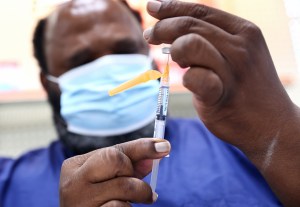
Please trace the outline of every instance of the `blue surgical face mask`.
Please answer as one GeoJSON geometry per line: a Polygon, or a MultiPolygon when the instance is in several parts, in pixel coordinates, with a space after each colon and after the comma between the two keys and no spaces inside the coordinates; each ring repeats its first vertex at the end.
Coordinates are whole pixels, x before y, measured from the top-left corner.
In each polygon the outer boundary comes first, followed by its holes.
{"type": "Polygon", "coordinates": [[[89,63],[73,69],[65,73],[58,78],[49,75],[47,79],[58,83],[62,93],[61,98],[61,114],[68,126],[68,131],[82,135],[97,136],[113,136],[128,133],[143,127],[147,125],[154,120],[159,84],[157,81],[151,81],[137,86],[124,92],[112,97],[108,96],[108,91],[122,83],[131,79],[151,68],[152,61],[148,56],[137,54],[130,54],[126,55],[110,55],[104,56],[89,63]]]}

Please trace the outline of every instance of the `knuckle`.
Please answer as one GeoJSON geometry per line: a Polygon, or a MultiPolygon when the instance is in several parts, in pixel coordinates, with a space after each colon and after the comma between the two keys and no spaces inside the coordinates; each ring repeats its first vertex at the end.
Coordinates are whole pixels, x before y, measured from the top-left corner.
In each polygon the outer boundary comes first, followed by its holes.
{"type": "Polygon", "coordinates": [[[182,80],[184,81],[182,82],[184,87],[187,87],[188,88],[190,81],[189,71],[185,73],[182,80]]]}
{"type": "Polygon", "coordinates": [[[210,72],[205,81],[206,87],[207,85],[207,91],[214,91],[218,89],[219,89],[220,85],[219,79],[217,75],[214,73],[210,72]]]}
{"type": "Polygon", "coordinates": [[[124,158],[121,152],[115,148],[108,148],[105,152],[105,157],[111,161],[112,161],[111,163],[117,166],[119,166],[123,164],[124,162],[124,158]]]}
{"type": "Polygon", "coordinates": [[[109,148],[107,148],[105,157],[108,159],[110,164],[113,169],[115,169],[115,172],[114,172],[116,176],[120,175],[121,171],[128,168],[129,163],[127,158],[124,154],[123,151],[123,147],[122,149],[121,145],[116,145],[116,146],[109,148]]]}
{"type": "Polygon", "coordinates": [[[195,4],[192,8],[192,12],[194,15],[195,16],[198,18],[202,18],[209,15],[209,11],[210,11],[208,7],[202,4],[195,4]]]}
{"type": "Polygon", "coordinates": [[[202,47],[202,44],[199,44],[198,37],[198,35],[194,34],[189,34],[185,36],[187,37],[183,39],[183,49],[185,52],[188,51],[193,51],[195,49],[199,50],[199,47],[202,47]]]}
{"type": "Polygon", "coordinates": [[[59,187],[59,189],[60,195],[66,197],[64,196],[68,196],[70,191],[72,191],[72,189],[76,189],[77,188],[73,188],[74,184],[74,179],[72,179],[72,175],[70,178],[67,178],[63,180],[60,180],[59,187]]]}
{"type": "Polygon", "coordinates": [[[241,47],[236,49],[237,51],[238,56],[239,56],[238,58],[242,60],[249,60],[251,56],[249,53],[249,50],[245,47],[241,47]]]}
{"type": "Polygon", "coordinates": [[[81,155],[75,156],[70,159],[72,159],[71,161],[74,165],[74,166],[78,167],[82,166],[85,162],[87,158],[86,155],[87,154],[85,154],[81,155]]]}
{"type": "Polygon", "coordinates": [[[167,8],[172,11],[176,11],[179,10],[180,6],[180,2],[178,0],[175,0],[171,1],[164,1],[164,2],[166,6],[166,8],[167,8]]]}
{"type": "Polygon", "coordinates": [[[153,148],[152,140],[153,142],[152,137],[150,141],[150,139],[140,139],[138,140],[140,148],[143,149],[144,149],[145,154],[147,154],[147,153],[152,146],[153,148]]]}
{"type": "Polygon", "coordinates": [[[262,32],[260,28],[252,22],[246,21],[243,25],[243,27],[241,35],[237,40],[235,48],[234,47],[235,52],[233,53],[236,55],[231,57],[232,60],[238,60],[231,64],[237,65],[236,66],[241,69],[235,72],[235,73],[239,74],[239,72],[243,73],[246,65],[252,64],[256,64],[255,59],[253,58],[256,53],[257,55],[258,50],[259,50],[262,43],[265,44],[262,32]]]}
{"type": "Polygon", "coordinates": [[[74,159],[75,161],[75,157],[71,157],[73,158],[69,158],[63,161],[61,169],[61,173],[62,177],[61,175],[62,178],[67,177],[68,177],[69,173],[70,175],[75,169],[76,171],[77,165],[73,165],[75,164],[74,159]]]}
{"type": "MultiPolygon", "coordinates": [[[[173,45],[171,51],[172,59],[176,62],[183,68],[190,66],[189,63],[189,57],[191,56],[191,52],[196,45],[200,45],[201,46],[201,44],[198,44],[197,41],[196,34],[190,34],[183,36],[176,41],[173,45]]],[[[203,47],[198,47],[197,48],[198,52],[203,47]]]]}
{"type": "Polygon", "coordinates": [[[240,76],[245,72],[246,68],[248,72],[250,72],[249,69],[253,67],[245,67],[257,63],[253,62],[253,56],[252,49],[248,49],[252,46],[247,41],[243,41],[243,42],[239,44],[234,48],[234,52],[231,55],[227,56],[227,60],[231,67],[236,68],[236,69],[232,70],[235,72],[233,72],[235,80],[239,80],[242,81],[241,77],[245,77],[244,75],[240,76]]]}
{"type": "Polygon", "coordinates": [[[61,196],[62,195],[68,194],[67,193],[69,189],[69,186],[71,186],[69,181],[68,180],[64,180],[63,183],[61,180],[59,187],[61,196]]]}
{"type": "Polygon", "coordinates": [[[196,23],[194,18],[186,16],[187,17],[180,17],[180,23],[177,24],[178,26],[177,30],[182,32],[183,31],[190,31],[192,27],[194,27],[196,23]]]}
{"type": "Polygon", "coordinates": [[[195,74],[195,70],[191,69],[186,72],[186,73],[183,77],[183,85],[191,90],[195,91],[198,85],[199,87],[200,83],[201,85],[203,81],[199,80],[201,78],[202,80],[202,76],[200,77],[197,76],[197,74],[195,74]]]}
{"type": "MultiPolygon", "coordinates": [[[[248,21],[244,24],[243,29],[243,30],[247,38],[247,39],[256,40],[256,39],[261,37],[262,36],[262,32],[260,28],[258,26],[251,22],[248,21]]],[[[251,44],[249,41],[248,42],[251,44]]]]}
{"type": "Polygon", "coordinates": [[[71,159],[73,158],[69,158],[65,160],[64,160],[62,164],[61,171],[61,173],[67,173],[70,166],[70,163],[73,161],[71,159]]]}
{"type": "Polygon", "coordinates": [[[68,159],[64,161],[62,165],[60,178],[59,187],[59,191],[60,195],[66,198],[68,198],[71,194],[72,196],[72,192],[77,189],[78,185],[80,185],[78,171],[78,167],[75,161],[77,156],[68,159]]]}
{"type": "Polygon", "coordinates": [[[149,185],[144,182],[143,181],[136,178],[131,178],[133,177],[129,178],[124,178],[118,179],[118,181],[117,185],[126,195],[126,197],[133,198],[137,199],[139,202],[152,203],[152,191],[149,185]]]}
{"type": "Polygon", "coordinates": [[[141,184],[142,181],[137,179],[138,178],[131,178],[133,177],[125,179],[120,179],[119,185],[123,187],[124,192],[130,193],[128,194],[135,195],[141,193],[140,195],[142,195],[142,194],[144,190],[141,184]]]}
{"type": "Polygon", "coordinates": [[[111,149],[115,151],[115,153],[119,152],[117,153],[122,152],[120,153],[125,154],[125,150],[122,144],[118,144],[114,145],[111,149]]]}
{"type": "MultiPolygon", "coordinates": [[[[237,56],[239,60],[238,63],[242,64],[240,66],[240,67],[244,67],[244,66],[249,64],[250,63],[251,63],[252,56],[251,55],[247,45],[243,47],[236,48],[236,53],[234,53],[239,55],[237,56]]],[[[244,44],[248,44],[250,43],[246,43],[244,44]]]]}
{"type": "Polygon", "coordinates": [[[115,180],[114,184],[117,189],[119,189],[127,195],[124,196],[128,197],[131,197],[137,194],[138,192],[137,181],[136,183],[135,178],[129,177],[120,177],[116,179],[115,180]]]}
{"type": "Polygon", "coordinates": [[[164,25],[164,20],[160,20],[162,21],[157,22],[153,28],[151,36],[155,39],[160,37],[161,31],[165,30],[164,29],[164,27],[163,23],[164,25]]]}
{"type": "Polygon", "coordinates": [[[254,23],[248,22],[246,25],[247,31],[251,33],[258,34],[256,33],[260,34],[261,32],[260,28],[256,25],[254,23]]]}
{"type": "MultiPolygon", "coordinates": [[[[64,189],[68,189],[69,188],[75,184],[77,179],[76,179],[78,175],[77,172],[79,171],[75,170],[78,168],[70,170],[69,171],[65,171],[65,173],[61,173],[60,180],[60,184],[59,182],[60,187],[64,189]]],[[[64,167],[65,166],[62,166],[62,171],[64,167]]],[[[62,164],[65,165],[69,165],[67,164],[62,164]]]]}
{"type": "Polygon", "coordinates": [[[124,185],[124,188],[125,192],[137,192],[138,186],[137,188],[137,184],[134,179],[128,179],[124,185]]]}

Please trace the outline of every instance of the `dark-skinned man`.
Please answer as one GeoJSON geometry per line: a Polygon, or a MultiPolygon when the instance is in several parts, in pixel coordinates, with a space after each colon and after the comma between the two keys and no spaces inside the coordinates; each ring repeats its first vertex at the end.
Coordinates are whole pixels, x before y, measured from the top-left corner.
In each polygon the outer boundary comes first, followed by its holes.
{"type": "MultiPolygon", "coordinates": [[[[149,1],[148,8],[150,14],[161,20],[152,30],[148,30],[143,34],[149,43],[173,43],[171,49],[172,58],[182,66],[192,66],[184,79],[186,87],[195,94],[195,105],[200,117],[211,131],[234,147],[216,138],[197,120],[187,120],[169,119],[166,132],[169,142],[158,139],[140,139],[130,142],[125,142],[138,138],[152,136],[154,114],[148,109],[155,108],[157,81],[139,87],[120,98],[114,100],[104,95],[107,89],[149,68],[151,60],[148,56],[148,46],[142,38],[141,28],[129,9],[118,1],[106,0],[73,1],[64,5],[51,14],[44,23],[43,32],[42,55],[45,61],[40,63],[42,69],[41,80],[48,94],[54,113],[54,117],[60,140],[46,149],[27,154],[16,161],[6,160],[1,178],[6,181],[1,189],[1,206],[58,206],[58,183],[59,171],[63,160],[67,159],[62,166],[60,186],[61,206],[141,206],[133,203],[151,203],[156,201],[155,206],[281,206],[260,173],[262,173],[282,202],[291,205],[296,201],[296,177],[282,178],[280,184],[290,184],[288,179],[294,179],[294,184],[282,191],[274,181],[274,177],[281,175],[281,160],[277,158],[277,150],[285,152],[285,145],[280,145],[282,138],[291,131],[280,126],[281,121],[294,123],[295,119],[286,119],[287,115],[294,117],[295,108],[287,96],[279,82],[266,46],[260,33],[254,25],[231,15],[199,5],[182,3],[173,1],[149,1]],[[161,161],[161,165],[157,193],[151,191],[149,185],[140,179],[146,176],[151,170],[152,159],[162,158],[170,153],[170,142],[172,146],[171,157],[161,161]],[[252,47],[242,50],[246,46],[248,38],[256,40],[252,47]],[[141,109],[138,118],[129,112],[137,109],[141,109]],[[249,162],[246,156],[254,163],[257,169],[249,162]],[[259,57],[251,54],[258,55],[257,48],[261,49],[259,57]],[[275,129],[282,133],[273,134],[275,129]],[[161,29],[168,34],[164,36],[161,29]],[[225,39],[229,43],[223,45],[225,39]],[[273,103],[273,95],[277,102],[273,103]],[[140,97],[142,91],[144,96],[140,97]]],[[[284,152],[284,156],[293,155],[284,152]]],[[[297,160],[291,160],[291,166],[297,160]]]]}
{"type": "MultiPolygon", "coordinates": [[[[299,126],[300,122],[299,107],[293,104],[280,82],[263,36],[259,28],[251,22],[221,11],[198,4],[185,3],[173,0],[169,1],[156,1],[150,0],[147,5],[148,13],[160,21],[153,28],[145,30],[144,36],[150,44],[158,44],[165,43],[172,44],[171,53],[173,60],[183,67],[191,67],[184,77],[184,84],[194,95],[194,104],[199,116],[206,126],[216,135],[223,140],[237,147],[248,157],[263,176],[281,201],[286,206],[300,206],[300,165],[299,126]]],[[[99,177],[97,185],[100,186],[108,182],[112,183],[113,188],[121,189],[118,193],[112,192],[105,196],[98,196],[103,201],[96,204],[102,206],[131,206],[127,201],[134,201],[148,193],[143,202],[151,202],[151,193],[149,186],[142,189],[129,180],[126,185],[115,182],[123,176],[117,176],[108,181],[99,177]],[[128,187],[135,190],[134,196],[127,192],[128,187]]],[[[191,201],[198,196],[192,193],[186,198],[182,198],[179,202],[165,205],[166,206],[276,206],[281,204],[275,202],[266,204],[261,201],[251,203],[249,198],[235,199],[231,203],[228,195],[221,194],[222,200],[216,202],[208,201],[204,203],[199,199],[195,204],[191,201]]],[[[134,169],[130,178],[138,178],[135,173],[141,174],[140,166],[150,158],[164,157],[154,152],[151,144],[141,152],[148,155],[142,158],[136,154],[140,142],[147,142],[146,139],[115,146],[133,161],[128,165],[134,169]]],[[[79,157],[70,159],[63,165],[61,181],[61,205],[70,206],[68,202],[74,200],[77,191],[75,187],[68,187],[70,183],[75,182],[82,187],[75,179],[77,174],[75,170],[84,170],[74,166],[74,163],[79,157]]],[[[87,156],[95,158],[113,148],[99,150],[94,154],[84,155],[82,163],[89,163],[90,169],[96,169],[98,165],[88,160],[87,156]]],[[[196,180],[200,177],[204,183],[207,178],[199,173],[197,178],[189,177],[196,180]]],[[[201,183],[195,188],[197,193],[203,191],[201,183]]],[[[143,168],[143,175],[147,175],[151,168],[143,168]]],[[[242,173],[237,173],[235,181],[240,180],[242,173]]],[[[181,195],[174,193],[174,200],[181,195]]],[[[220,194],[216,192],[215,196],[217,201],[220,194]]],[[[252,193],[261,188],[256,186],[252,193]]],[[[176,146],[172,142],[173,152],[176,146]]],[[[175,182],[175,179],[170,179],[170,183],[175,182]]],[[[184,179],[184,176],[176,178],[184,179]]],[[[88,180],[82,177],[82,181],[88,180]]],[[[89,189],[88,184],[84,188],[89,189]]],[[[202,152],[200,147],[198,153],[202,152]]],[[[194,164],[200,166],[196,161],[194,164]]],[[[231,193],[237,195],[236,191],[231,193]]],[[[160,197],[156,204],[160,202],[160,197]]]]}

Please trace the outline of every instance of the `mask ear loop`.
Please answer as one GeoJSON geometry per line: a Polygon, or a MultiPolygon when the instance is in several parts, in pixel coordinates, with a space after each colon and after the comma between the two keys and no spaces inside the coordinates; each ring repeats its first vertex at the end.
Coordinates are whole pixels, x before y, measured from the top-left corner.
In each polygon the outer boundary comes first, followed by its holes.
{"type": "Polygon", "coordinates": [[[51,75],[46,75],[47,80],[48,80],[54,83],[59,84],[58,78],[51,75]]]}

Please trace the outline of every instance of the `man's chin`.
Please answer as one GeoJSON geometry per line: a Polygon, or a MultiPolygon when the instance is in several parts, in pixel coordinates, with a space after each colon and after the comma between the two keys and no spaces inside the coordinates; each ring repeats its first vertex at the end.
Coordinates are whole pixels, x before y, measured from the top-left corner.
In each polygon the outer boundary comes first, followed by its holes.
{"type": "Polygon", "coordinates": [[[60,124],[56,124],[56,127],[61,140],[67,148],[71,150],[74,153],[78,155],[79,154],[83,154],[101,148],[107,147],[126,142],[145,137],[152,137],[153,135],[154,126],[154,122],[153,122],[142,128],[132,132],[126,134],[113,136],[86,136],[77,134],[67,131],[65,125],[63,125],[57,126],[60,124]]]}

